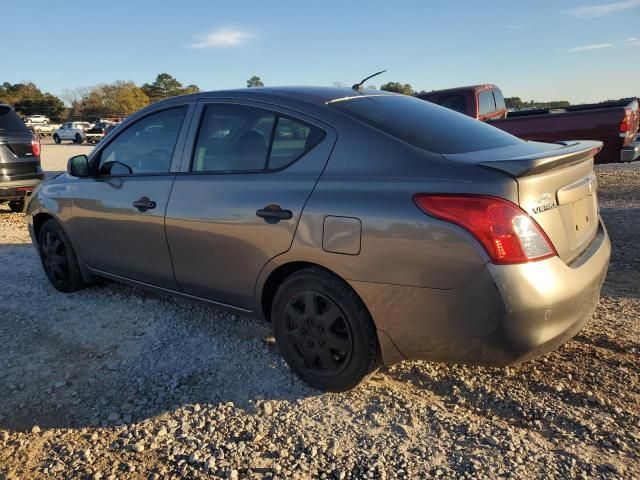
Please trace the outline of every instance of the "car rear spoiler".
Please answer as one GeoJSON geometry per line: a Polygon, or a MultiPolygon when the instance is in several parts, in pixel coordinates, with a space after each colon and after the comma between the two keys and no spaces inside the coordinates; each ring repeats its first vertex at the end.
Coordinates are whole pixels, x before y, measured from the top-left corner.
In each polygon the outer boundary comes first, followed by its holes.
{"type": "Polygon", "coordinates": [[[446,159],[466,163],[471,163],[508,174],[514,178],[518,178],[542,173],[579,163],[589,158],[593,158],[602,148],[603,143],[599,141],[564,141],[553,144],[542,144],[535,142],[527,142],[531,146],[535,145],[546,146],[559,145],[559,148],[546,148],[530,151],[523,155],[509,149],[505,151],[501,149],[450,155],[443,155],[446,159]]]}

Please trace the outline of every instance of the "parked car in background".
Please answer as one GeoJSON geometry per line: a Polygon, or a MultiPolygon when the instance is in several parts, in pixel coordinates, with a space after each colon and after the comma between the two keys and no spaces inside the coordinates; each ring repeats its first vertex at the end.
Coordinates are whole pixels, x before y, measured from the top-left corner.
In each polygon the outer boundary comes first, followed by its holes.
{"type": "Polygon", "coordinates": [[[57,290],[71,293],[98,276],[260,315],[271,321],[276,341],[290,368],[319,390],[343,391],[353,387],[378,366],[409,358],[488,365],[506,365],[533,358],[558,347],[577,333],[592,316],[609,263],[610,242],[598,213],[593,162],[601,142],[550,144],[523,141],[489,125],[413,97],[377,91],[297,87],[202,93],[159,101],[133,115],[87,155],[71,157],[66,173],[47,181],[29,203],[29,229],[48,278],[57,290]]]}
{"type": "Polygon", "coordinates": [[[28,124],[27,126],[30,131],[37,135],[44,136],[51,136],[56,129],[60,128],[60,124],[28,124]]]}
{"type": "Polygon", "coordinates": [[[496,85],[485,84],[435,91],[417,95],[421,99],[429,101],[465,114],[482,121],[489,122],[494,126],[526,140],[549,142],[572,140],[600,140],[605,145],[596,157],[596,163],[607,163],[638,160],[640,156],[640,145],[635,141],[639,131],[640,117],[640,105],[637,99],[603,103],[571,106],[560,109],[532,109],[513,112],[507,111],[501,90],[496,85]]]}
{"type": "Polygon", "coordinates": [[[24,120],[25,124],[29,125],[34,124],[41,124],[45,125],[49,124],[50,121],[46,116],[42,115],[29,115],[24,118],[24,120]]]}
{"type": "Polygon", "coordinates": [[[40,164],[40,143],[27,128],[24,123],[11,107],[0,103],[0,203],[8,203],[10,209],[15,212],[23,212],[28,201],[29,197],[44,176],[40,164]]]}
{"type": "Polygon", "coordinates": [[[52,136],[55,142],[59,144],[64,140],[69,140],[79,144],[83,143],[86,139],[86,131],[91,128],[91,124],[88,122],[66,122],[59,128],[54,131],[52,136]]]}
{"type": "Polygon", "coordinates": [[[116,123],[114,123],[106,127],[104,133],[105,136],[109,134],[117,128],[120,124],[120,122],[116,123]]]}
{"type": "Polygon", "coordinates": [[[94,126],[89,129],[85,132],[86,137],[86,141],[92,143],[98,143],[106,135],[107,129],[116,123],[109,121],[101,121],[96,122],[94,126]]]}

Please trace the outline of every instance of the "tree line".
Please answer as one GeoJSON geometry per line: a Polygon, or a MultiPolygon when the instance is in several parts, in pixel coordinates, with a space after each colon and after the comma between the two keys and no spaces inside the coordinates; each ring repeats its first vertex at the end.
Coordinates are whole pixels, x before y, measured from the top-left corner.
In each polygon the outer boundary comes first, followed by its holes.
{"type": "MultiPolygon", "coordinates": [[[[193,84],[185,86],[169,73],[159,73],[153,82],[144,84],[140,86],[131,81],[118,81],[96,85],[91,87],[81,87],[63,90],[60,97],[43,91],[34,83],[28,82],[12,84],[7,81],[0,85],[0,102],[12,105],[18,114],[24,116],[35,114],[44,114],[53,121],[71,118],[125,117],[151,103],[175,96],[199,92],[200,88],[193,84]]],[[[247,87],[261,87],[265,85],[258,76],[252,76],[247,82],[247,87]]]]}
{"type": "MultiPolygon", "coordinates": [[[[65,89],[59,97],[48,92],[44,92],[31,82],[13,84],[6,82],[0,85],[0,103],[11,104],[20,115],[45,114],[54,121],[64,118],[90,118],[120,116],[124,117],[151,103],[178,95],[197,93],[201,89],[196,85],[192,84],[185,86],[169,73],[159,73],[153,82],[139,86],[131,81],[118,81],[96,85],[92,87],[82,87],[71,89],[65,89]]],[[[507,108],[518,110],[528,108],[561,108],[570,106],[570,102],[564,100],[544,102],[524,101],[519,97],[506,97],[505,101],[507,108]]],[[[427,92],[414,90],[410,84],[394,81],[380,85],[380,90],[415,96],[427,92]]],[[[246,86],[252,88],[265,87],[262,79],[255,75],[247,80],[246,86]]],[[[349,87],[342,82],[335,82],[334,87],[349,87]]],[[[376,89],[376,85],[367,85],[367,89],[376,89]]]]}

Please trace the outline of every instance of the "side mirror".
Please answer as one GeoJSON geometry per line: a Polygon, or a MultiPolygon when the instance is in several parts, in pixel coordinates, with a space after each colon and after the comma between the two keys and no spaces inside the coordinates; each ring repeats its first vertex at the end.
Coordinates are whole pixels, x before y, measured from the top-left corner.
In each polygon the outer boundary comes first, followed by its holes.
{"type": "Polygon", "coordinates": [[[87,155],[77,155],[69,159],[67,165],[67,173],[72,176],[77,177],[85,177],[89,176],[89,161],[87,155]]]}

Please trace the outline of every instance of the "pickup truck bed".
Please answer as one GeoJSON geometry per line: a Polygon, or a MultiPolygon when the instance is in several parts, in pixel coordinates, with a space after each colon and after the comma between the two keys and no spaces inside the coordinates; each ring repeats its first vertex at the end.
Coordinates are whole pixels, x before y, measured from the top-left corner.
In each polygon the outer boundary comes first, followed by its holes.
{"type": "Polygon", "coordinates": [[[640,102],[636,99],[572,106],[557,110],[525,110],[514,112],[507,111],[502,93],[497,86],[489,84],[471,86],[420,93],[419,98],[453,109],[459,112],[488,123],[523,139],[550,143],[571,140],[598,140],[604,143],[603,149],[595,158],[596,163],[610,163],[624,161],[632,161],[640,159],[640,148],[636,140],[640,121],[640,102]]]}
{"type": "Polygon", "coordinates": [[[608,104],[582,105],[566,108],[562,110],[535,110],[507,113],[507,117],[503,119],[492,120],[488,123],[523,139],[544,142],[556,142],[560,140],[599,140],[604,143],[604,147],[596,157],[596,163],[610,163],[622,161],[624,156],[622,150],[634,140],[638,132],[638,109],[637,102],[628,102],[612,102],[608,104]],[[620,132],[620,126],[628,108],[635,113],[634,129],[627,137],[626,132],[620,132]]]}

